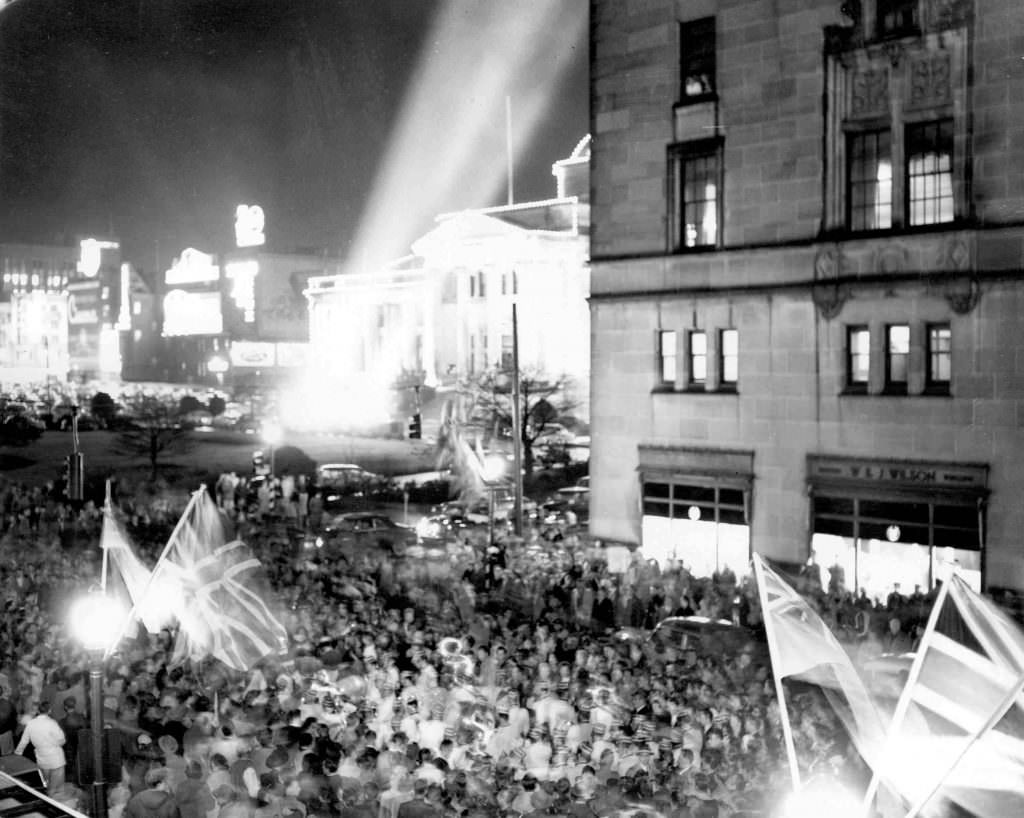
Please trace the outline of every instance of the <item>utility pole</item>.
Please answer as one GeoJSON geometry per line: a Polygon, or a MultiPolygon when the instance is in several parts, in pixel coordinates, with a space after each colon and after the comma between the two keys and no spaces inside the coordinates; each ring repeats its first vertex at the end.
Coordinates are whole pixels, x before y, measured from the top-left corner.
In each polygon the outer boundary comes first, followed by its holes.
{"type": "Polygon", "coordinates": [[[512,309],[512,410],[513,455],[514,515],[514,534],[518,537],[523,536],[523,488],[522,465],[522,424],[520,390],[517,306],[513,300],[512,309]]]}

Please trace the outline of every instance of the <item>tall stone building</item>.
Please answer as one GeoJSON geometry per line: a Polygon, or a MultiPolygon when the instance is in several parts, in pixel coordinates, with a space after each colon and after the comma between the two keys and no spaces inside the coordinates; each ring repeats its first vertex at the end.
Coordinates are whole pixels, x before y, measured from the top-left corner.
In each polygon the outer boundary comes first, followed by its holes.
{"type": "Polygon", "coordinates": [[[873,595],[930,586],[955,564],[977,585],[1024,589],[1024,183],[1024,3],[1007,0],[592,0],[592,461],[592,534],[637,545],[652,559],[677,557],[702,572],[728,565],[742,574],[752,550],[792,564],[810,560],[873,595]]]}

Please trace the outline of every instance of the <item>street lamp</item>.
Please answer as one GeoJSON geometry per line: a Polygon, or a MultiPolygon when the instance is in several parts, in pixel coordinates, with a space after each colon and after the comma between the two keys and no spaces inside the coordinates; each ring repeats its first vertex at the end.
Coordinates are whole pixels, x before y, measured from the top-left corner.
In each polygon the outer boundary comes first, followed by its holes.
{"type": "Polygon", "coordinates": [[[281,442],[283,435],[281,427],[273,421],[264,423],[262,430],[262,435],[264,442],[269,446],[269,465],[271,478],[273,478],[275,471],[275,449],[281,442]]]}
{"type": "Polygon", "coordinates": [[[70,612],[72,633],[88,651],[90,658],[89,688],[90,706],[90,727],[93,762],[93,781],[92,786],[94,818],[107,818],[106,794],[104,777],[103,720],[103,689],[104,655],[117,638],[124,623],[125,613],[121,605],[101,590],[96,590],[72,604],[70,612]]]}
{"type": "Polygon", "coordinates": [[[506,464],[505,458],[501,455],[491,454],[484,458],[482,466],[482,476],[488,489],[489,497],[489,546],[494,546],[495,497],[496,484],[504,475],[506,464]]]}
{"type": "Polygon", "coordinates": [[[225,373],[228,371],[230,364],[226,359],[220,356],[212,356],[207,364],[207,370],[217,377],[218,386],[223,386],[225,373]]]}

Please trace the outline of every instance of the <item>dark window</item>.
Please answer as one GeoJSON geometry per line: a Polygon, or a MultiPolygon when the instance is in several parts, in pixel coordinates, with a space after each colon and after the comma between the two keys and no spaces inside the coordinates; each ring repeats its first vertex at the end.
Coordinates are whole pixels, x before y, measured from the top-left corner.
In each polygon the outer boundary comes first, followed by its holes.
{"type": "Polygon", "coordinates": [[[671,177],[670,181],[671,247],[673,251],[717,246],[719,238],[720,142],[713,140],[672,147],[670,166],[671,177]]]}
{"type": "Polygon", "coordinates": [[[702,331],[691,331],[688,335],[689,377],[690,386],[703,388],[706,383],[707,375],[707,334],[702,331]]]}
{"type": "Polygon", "coordinates": [[[886,329],[886,391],[906,393],[907,386],[910,339],[910,330],[909,325],[902,324],[898,325],[889,325],[886,329]]]}
{"type": "Polygon", "coordinates": [[[877,32],[879,37],[894,37],[912,34],[919,32],[918,7],[918,0],[877,0],[877,32]]]}
{"type": "Polygon", "coordinates": [[[907,212],[908,224],[912,226],[945,223],[954,221],[954,204],[952,174],[953,146],[953,119],[946,119],[941,121],[908,125],[906,129],[907,183],[907,212]]]}
{"type": "Polygon", "coordinates": [[[677,335],[675,331],[658,331],[658,347],[660,371],[660,380],[662,384],[675,384],[677,377],[677,335]]]}
{"type": "Polygon", "coordinates": [[[715,19],[710,17],[680,24],[680,51],[681,85],[680,98],[683,103],[703,100],[713,97],[715,90],[715,19]]]}
{"type": "Polygon", "coordinates": [[[848,136],[847,166],[848,172],[847,218],[849,229],[857,232],[892,228],[893,179],[891,151],[891,133],[887,130],[852,134],[848,136]]]}
{"type": "Polygon", "coordinates": [[[927,329],[926,382],[926,388],[948,392],[951,378],[951,327],[947,324],[930,324],[927,329]]]}
{"type": "Polygon", "coordinates": [[[866,391],[869,378],[870,366],[870,332],[868,328],[863,326],[852,326],[847,328],[847,388],[853,390],[866,391]]]}
{"type": "Polygon", "coordinates": [[[732,329],[720,330],[719,340],[720,388],[727,390],[734,390],[738,383],[738,355],[739,351],[738,330],[732,329]]]}

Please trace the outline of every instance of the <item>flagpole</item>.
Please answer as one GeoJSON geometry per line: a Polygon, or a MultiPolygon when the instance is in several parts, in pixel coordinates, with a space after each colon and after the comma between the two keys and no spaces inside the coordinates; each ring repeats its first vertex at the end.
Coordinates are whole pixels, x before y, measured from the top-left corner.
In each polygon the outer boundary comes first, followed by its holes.
{"type": "MultiPolygon", "coordinates": [[[[105,596],[107,587],[108,561],[108,549],[103,543],[103,539],[101,535],[101,591],[105,596]]],[[[112,518],[111,486],[109,478],[106,481],[104,511],[104,525],[106,525],[106,518],[112,518]]]]}
{"type": "Polygon", "coordinates": [[[934,604],[909,672],[908,677],[892,717],[887,735],[883,743],[883,750],[874,769],[862,803],[863,813],[867,814],[880,784],[879,768],[885,765],[894,739],[901,726],[911,701],[913,689],[921,673],[926,652],[937,623],[940,612],[948,595],[948,591],[952,575],[943,584],[934,604]]]}
{"type": "MultiPolygon", "coordinates": [[[[789,762],[794,793],[801,790],[801,782],[793,735],[782,680],[776,669],[776,663],[772,661],[772,672],[775,685],[783,731],[784,742],[789,762]]],[[[777,655],[777,647],[773,652],[772,647],[777,645],[774,627],[769,611],[762,564],[760,555],[756,553],[752,557],[758,588],[758,592],[762,610],[762,620],[764,624],[770,653],[777,655]]]]}
{"type": "Polygon", "coordinates": [[[147,597],[162,566],[173,545],[178,534],[192,510],[198,499],[205,491],[205,486],[201,484],[199,488],[192,495],[190,500],[178,521],[149,577],[143,590],[136,600],[119,630],[116,637],[107,648],[104,658],[109,658],[137,616],[140,605],[147,597]]]}
{"type": "Polygon", "coordinates": [[[1016,684],[1008,693],[979,730],[975,731],[968,742],[948,767],[943,775],[931,790],[914,804],[904,818],[915,818],[919,813],[935,795],[974,745],[986,734],[992,730],[1015,702],[1017,698],[1024,690],[1024,675],[1021,675],[1016,684]]]}

